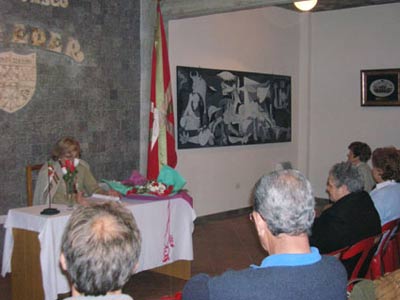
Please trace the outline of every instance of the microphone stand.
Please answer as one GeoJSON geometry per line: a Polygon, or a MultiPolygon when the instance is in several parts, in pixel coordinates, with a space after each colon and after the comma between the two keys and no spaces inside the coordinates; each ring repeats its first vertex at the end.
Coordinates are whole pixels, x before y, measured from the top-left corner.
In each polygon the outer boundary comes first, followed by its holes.
{"type": "Polygon", "coordinates": [[[52,171],[55,172],[54,168],[51,165],[49,161],[48,163],[48,167],[47,174],[48,174],[47,178],[48,180],[47,195],[49,206],[49,207],[42,210],[40,214],[45,215],[54,215],[60,213],[60,212],[58,209],[54,208],[51,207],[51,203],[52,201],[50,193],[50,179],[49,170],[50,166],[52,167],[52,171]]]}

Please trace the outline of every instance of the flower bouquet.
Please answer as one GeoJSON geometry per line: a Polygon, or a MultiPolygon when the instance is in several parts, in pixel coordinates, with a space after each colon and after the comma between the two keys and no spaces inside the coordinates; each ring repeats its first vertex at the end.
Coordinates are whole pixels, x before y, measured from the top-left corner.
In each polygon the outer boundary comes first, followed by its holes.
{"type": "Polygon", "coordinates": [[[158,196],[166,196],[170,194],[173,190],[174,187],[171,185],[168,186],[163,183],[155,181],[148,181],[143,185],[139,185],[135,186],[127,192],[127,195],[136,194],[150,194],[158,196]]]}
{"type": "Polygon", "coordinates": [[[163,166],[157,179],[158,180],[148,180],[137,171],[135,169],[129,179],[123,180],[122,182],[118,181],[111,181],[102,179],[102,181],[106,183],[113,189],[126,196],[138,194],[139,195],[161,196],[162,197],[172,195],[182,190],[183,187],[186,183],[185,179],[175,170],[167,166],[163,166]]]}
{"type": "Polygon", "coordinates": [[[73,207],[73,206],[75,202],[75,194],[77,193],[76,182],[76,176],[78,172],[76,168],[77,167],[79,163],[79,159],[75,158],[74,160],[65,160],[64,163],[60,162],[64,181],[66,185],[66,189],[68,205],[69,207],[73,207]]]}

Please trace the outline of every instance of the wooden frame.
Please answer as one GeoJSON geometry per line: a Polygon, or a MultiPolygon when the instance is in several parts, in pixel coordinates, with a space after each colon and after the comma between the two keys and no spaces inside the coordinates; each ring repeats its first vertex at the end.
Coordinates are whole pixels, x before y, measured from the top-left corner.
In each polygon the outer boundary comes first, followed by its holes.
{"type": "Polygon", "coordinates": [[[43,164],[37,164],[35,165],[30,165],[26,166],[26,179],[27,199],[27,206],[32,206],[33,204],[33,179],[32,172],[35,171],[40,171],[41,167],[42,169],[43,164]]]}
{"type": "Polygon", "coordinates": [[[379,69],[377,70],[361,70],[361,106],[400,106],[400,69],[379,69]]]}

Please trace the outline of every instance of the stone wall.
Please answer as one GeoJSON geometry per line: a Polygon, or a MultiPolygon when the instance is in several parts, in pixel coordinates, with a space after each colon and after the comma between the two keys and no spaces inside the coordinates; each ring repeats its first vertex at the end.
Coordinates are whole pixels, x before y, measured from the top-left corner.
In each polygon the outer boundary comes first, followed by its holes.
{"type": "MultiPolygon", "coordinates": [[[[140,1],[120,0],[111,1],[107,0],[0,0],[0,53],[11,51],[20,54],[36,53],[36,89],[31,99],[25,106],[14,113],[10,113],[0,109],[0,215],[5,215],[10,208],[25,206],[26,202],[25,173],[25,165],[46,162],[53,144],[61,137],[68,135],[76,137],[81,143],[82,151],[82,158],[88,161],[96,178],[117,179],[127,178],[132,170],[139,168],[140,130],[140,1]],[[64,54],[70,37],[77,41],[84,56],[84,60],[64,54]],[[16,24],[24,25],[28,35],[28,44],[11,42],[16,24]],[[51,32],[59,34],[62,44],[62,53],[46,50],[51,32]],[[31,35],[34,28],[42,29],[47,39],[43,46],[36,46],[31,43],[31,35]],[[56,4],[68,2],[68,7],[64,8],[56,4]]],[[[4,94],[0,84],[0,101],[4,94]]]]}

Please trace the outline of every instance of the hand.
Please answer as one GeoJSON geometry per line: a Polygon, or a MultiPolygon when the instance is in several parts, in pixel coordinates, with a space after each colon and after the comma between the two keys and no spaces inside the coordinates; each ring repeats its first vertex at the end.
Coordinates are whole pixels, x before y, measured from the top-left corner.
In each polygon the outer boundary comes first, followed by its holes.
{"type": "Polygon", "coordinates": [[[116,191],[112,189],[111,189],[109,190],[108,191],[108,195],[111,196],[117,197],[121,198],[121,194],[116,191]]]}
{"type": "Polygon", "coordinates": [[[79,204],[83,206],[88,206],[89,202],[87,200],[83,195],[83,192],[79,192],[77,193],[76,202],[79,204]]]}

